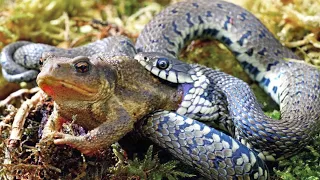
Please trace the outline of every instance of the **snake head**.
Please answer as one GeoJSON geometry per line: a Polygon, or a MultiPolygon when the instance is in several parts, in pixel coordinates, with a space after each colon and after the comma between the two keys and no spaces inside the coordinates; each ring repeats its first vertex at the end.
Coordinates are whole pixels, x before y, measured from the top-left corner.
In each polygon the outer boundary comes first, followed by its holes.
{"type": "Polygon", "coordinates": [[[168,81],[174,83],[192,83],[194,82],[192,78],[191,77],[190,71],[192,71],[192,69],[190,65],[175,58],[170,57],[162,53],[154,52],[141,52],[137,54],[136,54],[134,58],[135,59],[146,69],[156,76],[160,78],[168,81]]]}

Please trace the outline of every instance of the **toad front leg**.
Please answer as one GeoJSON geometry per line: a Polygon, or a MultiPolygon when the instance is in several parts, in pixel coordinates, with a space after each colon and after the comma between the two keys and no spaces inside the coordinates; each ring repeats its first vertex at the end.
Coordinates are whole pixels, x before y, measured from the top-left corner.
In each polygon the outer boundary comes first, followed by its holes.
{"type": "MultiPolygon", "coordinates": [[[[61,145],[68,145],[79,150],[84,154],[93,154],[99,150],[109,146],[118,140],[128,132],[132,130],[134,126],[134,120],[122,106],[118,105],[114,101],[114,111],[109,114],[113,114],[110,116],[106,115],[106,121],[97,127],[93,129],[83,136],[77,136],[60,132],[62,125],[66,120],[61,116],[59,112],[59,108],[56,104],[52,113],[47,123],[44,128],[43,132],[43,136],[42,140],[48,138],[54,138],[54,144],[61,145]]],[[[88,119],[89,122],[93,119],[88,119]]],[[[75,118],[75,124],[77,121],[75,118]]]]}
{"type": "Polygon", "coordinates": [[[54,133],[60,130],[64,121],[65,120],[61,117],[59,117],[58,109],[58,105],[55,103],[54,102],[54,107],[52,112],[48,119],[48,120],[45,125],[42,133],[42,139],[50,136],[54,133]]]}
{"type": "MultiPolygon", "coordinates": [[[[99,150],[109,146],[118,140],[128,132],[132,130],[134,122],[126,110],[119,106],[119,107],[115,109],[116,113],[114,115],[112,119],[110,118],[102,124],[87,133],[83,136],[77,136],[64,133],[60,132],[63,122],[65,122],[63,117],[59,116],[58,106],[55,106],[54,110],[45,126],[43,133],[43,139],[48,138],[54,138],[54,144],[61,145],[68,145],[79,150],[84,154],[93,154],[99,150]]],[[[90,119],[87,120],[90,121],[90,119]]]]}

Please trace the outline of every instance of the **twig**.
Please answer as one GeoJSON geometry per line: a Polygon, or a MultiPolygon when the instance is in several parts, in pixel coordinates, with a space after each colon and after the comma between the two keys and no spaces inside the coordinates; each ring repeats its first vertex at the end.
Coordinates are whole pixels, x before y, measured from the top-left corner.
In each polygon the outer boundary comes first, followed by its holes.
{"type": "Polygon", "coordinates": [[[9,148],[16,147],[18,143],[21,139],[22,134],[25,121],[30,111],[37,103],[41,101],[42,97],[44,97],[44,95],[43,91],[38,91],[32,98],[25,101],[18,110],[16,116],[15,114],[14,120],[12,125],[12,129],[9,140],[8,145],[9,148]]]}
{"type": "Polygon", "coordinates": [[[12,105],[8,105],[7,107],[7,111],[11,112],[3,118],[2,117],[2,121],[0,123],[0,134],[2,134],[3,129],[6,127],[11,127],[11,125],[9,125],[9,122],[12,121],[17,112],[17,109],[12,105]]]}
{"type": "Polygon", "coordinates": [[[21,89],[17,91],[12,93],[5,99],[1,101],[0,102],[0,107],[2,107],[8,104],[12,101],[13,101],[13,99],[20,97],[24,94],[32,94],[37,92],[41,89],[38,87],[34,87],[36,88],[28,89],[21,89]]]}

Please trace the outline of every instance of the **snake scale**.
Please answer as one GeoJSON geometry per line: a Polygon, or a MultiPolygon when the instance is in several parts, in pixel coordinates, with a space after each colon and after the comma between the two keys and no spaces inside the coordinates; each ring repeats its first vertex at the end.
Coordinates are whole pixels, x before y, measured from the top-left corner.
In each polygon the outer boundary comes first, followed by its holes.
{"type": "MultiPolygon", "coordinates": [[[[141,128],[145,135],[161,146],[167,149],[175,156],[184,162],[195,167],[205,177],[213,179],[269,179],[267,168],[263,161],[273,161],[288,157],[297,152],[307,145],[319,129],[320,115],[320,71],[303,63],[285,61],[284,58],[300,59],[292,51],[281,45],[259,20],[243,8],[230,3],[218,0],[193,1],[181,2],[171,5],[158,14],[144,29],[138,38],[135,47],[138,53],[135,57],[145,68],[156,76],[165,80],[169,83],[174,83],[182,86],[185,93],[182,103],[176,112],[160,111],[148,116],[146,121],[141,128]],[[246,83],[225,73],[195,64],[187,64],[176,59],[179,52],[187,41],[201,37],[214,38],[224,43],[234,55],[251,78],[256,81],[280,106],[281,120],[274,120],[264,115],[252,92],[246,83]],[[214,128],[225,130],[226,134],[220,131],[214,128]]],[[[62,50],[47,45],[24,42],[9,45],[3,49],[1,60],[4,76],[11,81],[28,81],[35,78],[38,70],[37,64],[42,52],[48,51],[55,52],[62,56],[90,55],[102,52],[128,54],[135,54],[135,52],[126,53],[127,46],[132,52],[132,45],[123,38],[114,37],[112,41],[105,39],[76,49],[62,50]]]]}

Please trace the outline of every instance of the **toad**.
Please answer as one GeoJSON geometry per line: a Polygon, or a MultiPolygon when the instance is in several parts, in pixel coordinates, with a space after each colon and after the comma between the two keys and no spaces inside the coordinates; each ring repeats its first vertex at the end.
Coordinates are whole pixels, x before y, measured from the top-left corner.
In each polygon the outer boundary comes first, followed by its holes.
{"type": "Polygon", "coordinates": [[[108,57],[100,55],[96,55],[91,57],[80,56],[73,58],[57,57],[48,53],[43,59],[43,65],[40,73],[37,78],[37,83],[42,90],[53,98],[55,102],[53,111],[43,131],[43,139],[52,134],[54,138],[54,143],[59,145],[66,144],[81,151],[83,154],[91,154],[114,143],[127,133],[133,129],[136,122],[147,114],[155,111],[159,109],[168,110],[176,110],[180,104],[183,94],[177,86],[172,85],[170,86],[160,82],[159,78],[153,76],[133,58],[126,56],[118,56],[108,57]],[[71,120],[76,115],[75,123],[87,129],[88,133],[83,136],[76,136],[60,132],[63,123],[71,120]]]}

